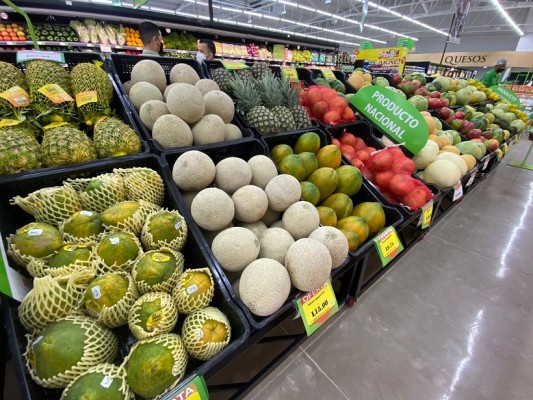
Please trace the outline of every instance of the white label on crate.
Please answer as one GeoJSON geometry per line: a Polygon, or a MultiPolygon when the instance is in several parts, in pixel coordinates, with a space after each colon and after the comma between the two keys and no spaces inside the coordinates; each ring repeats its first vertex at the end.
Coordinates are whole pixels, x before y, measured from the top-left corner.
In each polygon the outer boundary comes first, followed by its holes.
{"type": "Polygon", "coordinates": [[[468,187],[472,184],[476,176],[477,172],[478,171],[474,169],[472,172],[470,177],[465,186],[468,187]]]}
{"type": "Polygon", "coordinates": [[[91,289],[93,296],[93,298],[97,300],[97,299],[101,298],[101,291],[99,286],[95,286],[91,289]]]}
{"type": "Polygon", "coordinates": [[[84,210],[83,210],[78,213],[81,215],[88,216],[92,216],[93,214],[93,212],[84,210]]]}
{"type": "Polygon", "coordinates": [[[42,234],[43,230],[39,228],[33,228],[28,231],[28,236],[40,236],[42,234]]]}
{"type": "Polygon", "coordinates": [[[118,244],[120,241],[120,239],[118,238],[110,238],[110,243],[114,245],[118,244]]]}
{"type": "Polygon", "coordinates": [[[487,167],[489,163],[490,159],[490,157],[487,157],[484,162],[482,169],[483,170],[485,170],[487,167]]]}
{"type": "Polygon", "coordinates": [[[461,181],[460,181],[454,186],[454,190],[453,201],[455,201],[459,199],[463,196],[463,189],[461,181]]]}
{"type": "Polygon", "coordinates": [[[40,335],[37,339],[36,338],[32,344],[32,346],[36,346],[43,338],[42,334],[41,337],[40,335]]]}
{"type": "Polygon", "coordinates": [[[102,380],[100,384],[102,387],[106,388],[106,389],[110,387],[114,379],[106,375],[102,380]]]}
{"type": "Polygon", "coordinates": [[[100,49],[103,53],[104,52],[110,53],[111,51],[111,46],[108,44],[100,44],[100,49]]]}
{"type": "Polygon", "coordinates": [[[192,285],[186,288],[186,290],[189,295],[195,293],[197,290],[198,292],[198,286],[195,284],[192,285]]]}

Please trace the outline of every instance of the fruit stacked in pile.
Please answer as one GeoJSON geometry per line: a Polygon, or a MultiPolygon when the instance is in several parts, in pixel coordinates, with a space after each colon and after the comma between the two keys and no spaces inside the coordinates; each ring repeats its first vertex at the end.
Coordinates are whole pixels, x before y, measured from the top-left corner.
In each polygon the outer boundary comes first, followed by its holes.
{"type": "Polygon", "coordinates": [[[300,103],[305,109],[312,119],[316,119],[327,125],[331,125],[343,122],[355,121],[355,114],[348,104],[344,96],[339,96],[335,88],[328,88],[319,85],[315,85],[301,91],[300,94],[300,103]]]}
{"type": "Polygon", "coordinates": [[[138,62],[131,71],[131,81],[123,83],[133,105],[138,112],[141,120],[151,133],[153,139],[164,149],[208,144],[242,138],[242,133],[238,126],[231,123],[234,117],[234,102],[226,93],[220,91],[216,81],[201,78],[191,66],[181,63],[176,64],[170,72],[170,85],[167,85],[167,77],[161,65],[157,61],[147,59],[138,62]]]}
{"type": "Polygon", "coordinates": [[[293,53],[293,61],[298,62],[311,62],[311,52],[308,50],[293,50],[292,55],[293,53]]]}
{"type": "Polygon", "coordinates": [[[329,279],[331,270],[344,264],[348,255],[349,244],[342,232],[330,226],[319,227],[321,215],[314,205],[306,201],[301,201],[302,189],[297,179],[289,174],[278,174],[275,164],[265,155],[256,155],[247,160],[235,157],[227,157],[215,164],[207,154],[193,150],[181,155],[173,164],[173,178],[177,186],[182,192],[194,220],[201,228],[213,254],[229,279],[236,280],[234,288],[243,303],[257,316],[267,316],[273,314],[285,304],[293,286],[299,290],[308,292],[318,289],[329,279]]]}
{"type": "Polygon", "coordinates": [[[234,99],[236,107],[250,126],[257,129],[262,135],[310,127],[311,122],[305,109],[299,105],[298,92],[291,87],[288,79],[275,77],[266,63],[256,62],[251,68],[238,70],[233,73],[223,68],[212,71],[213,80],[216,81],[221,90],[227,93],[234,99]]]}
{"type": "Polygon", "coordinates": [[[33,60],[25,64],[25,74],[12,64],[0,61],[0,92],[4,95],[0,100],[0,175],[20,172],[38,168],[72,164],[103,158],[138,153],[142,150],[142,143],[134,130],[119,119],[111,116],[111,105],[113,98],[113,88],[108,76],[101,66],[91,63],[79,63],[69,73],[57,63],[43,60],[33,60]]]}
{"type": "Polygon", "coordinates": [[[127,46],[138,47],[143,47],[143,44],[141,38],[140,40],[140,35],[139,31],[133,28],[127,27],[124,28],[126,35],[126,44],[127,46]]]}
{"type": "Polygon", "coordinates": [[[302,199],[309,202],[317,207],[322,225],[335,227],[341,230],[349,242],[350,251],[354,251],[368,239],[372,238],[385,225],[385,215],[379,203],[368,202],[357,204],[356,196],[362,185],[362,177],[359,169],[354,166],[346,165],[341,165],[342,159],[340,148],[335,145],[327,145],[320,148],[320,138],[315,132],[308,132],[301,135],[297,140],[293,148],[286,144],[276,145],[271,152],[271,156],[280,171],[296,177],[300,182],[302,199]]]}
{"type": "Polygon", "coordinates": [[[207,361],[227,346],[231,337],[231,325],[225,314],[210,304],[214,295],[215,285],[210,271],[185,258],[182,251],[186,245],[188,230],[186,222],[179,212],[163,208],[165,184],[157,172],[148,168],[119,169],[90,178],[70,179],[61,186],[43,188],[23,198],[17,196],[12,202],[32,214],[36,221],[23,226],[8,238],[8,253],[15,262],[26,269],[34,278],[33,288],[23,300],[18,310],[20,321],[29,332],[26,356],[29,373],[37,383],[47,388],[64,389],[62,399],[100,398],[153,398],[162,395],[178,384],[183,377],[190,357],[207,361]],[[119,346],[130,351],[119,367],[114,364],[119,346]],[[131,334],[126,338],[122,326],[128,326],[131,334]],[[182,323],[177,324],[178,314],[185,317],[182,323]]]}
{"type": "Polygon", "coordinates": [[[0,40],[7,41],[26,41],[26,32],[25,28],[21,25],[16,23],[0,23],[0,40]]]}
{"type": "Polygon", "coordinates": [[[247,50],[248,56],[253,57],[259,57],[259,47],[253,43],[251,43],[247,46],[247,50]]]}

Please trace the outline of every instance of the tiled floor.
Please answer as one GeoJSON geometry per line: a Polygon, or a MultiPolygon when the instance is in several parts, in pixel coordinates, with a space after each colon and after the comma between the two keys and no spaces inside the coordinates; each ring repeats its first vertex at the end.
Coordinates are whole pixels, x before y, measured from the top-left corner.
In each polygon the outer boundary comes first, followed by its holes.
{"type": "MultiPolygon", "coordinates": [[[[504,161],[492,176],[486,180],[385,275],[359,299],[354,308],[344,308],[331,324],[311,337],[247,396],[245,400],[301,400],[305,399],[348,400],[532,400],[533,393],[533,172],[507,166],[504,161]]],[[[506,160],[521,160],[532,142],[523,139],[519,145],[513,146],[506,160]]],[[[15,382],[10,370],[6,399],[17,400],[15,382]]]]}
{"type": "Polygon", "coordinates": [[[246,400],[309,399],[414,400],[430,399],[451,400],[531,400],[533,394],[533,172],[507,166],[506,160],[521,160],[532,142],[523,139],[511,152],[493,175],[483,182],[454,210],[381,279],[365,293],[353,309],[345,309],[336,323],[317,333],[302,345],[299,352],[285,361],[248,396],[246,400]]]}

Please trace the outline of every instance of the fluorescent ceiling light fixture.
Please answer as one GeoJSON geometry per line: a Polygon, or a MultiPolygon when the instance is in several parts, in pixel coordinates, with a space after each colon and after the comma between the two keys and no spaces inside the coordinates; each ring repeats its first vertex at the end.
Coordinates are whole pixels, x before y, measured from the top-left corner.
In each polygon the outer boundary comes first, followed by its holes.
{"type": "Polygon", "coordinates": [[[278,3],[283,4],[294,7],[296,7],[299,5],[294,3],[293,3],[289,1],[281,0],[277,0],[278,3]]]}
{"type": "Polygon", "coordinates": [[[330,17],[334,15],[332,13],[317,9],[315,12],[323,15],[330,16],[330,17]]]}
{"type": "Polygon", "coordinates": [[[278,17],[274,17],[269,15],[263,14],[262,17],[268,19],[278,21],[280,21],[280,18],[278,17]]]}
{"type": "Polygon", "coordinates": [[[91,2],[93,3],[104,4],[112,4],[112,0],[92,0],[91,2]]]}
{"type": "Polygon", "coordinates": [[[175,14],[174,10],[169,9],[165,9],[157,7],[150,7],[150,11],[161,12],[159,13],[175,14]]]}
{"type": "Polygon", "coordinates": [[[309,7],[302,5],[298,4],[298,8],[313,12],[317,11],[316,10],[316,8],[309,7]]]}
{"type": "Polygon", "coordinates": [[[491,0],[491,1],[496,7],[496,8],[508,23],[508,24],[512,26],[514,30],[518,33],[519,36],[523,36],[525,32],[523,32],[509,15],[499,2],[498,0],[491,0]]]}
{"type": "Polygon", "coordinates": [[[260,13],[253,12],[245,10],[241,12],[245,13],[244,14],[253,16],[262,17],[262,14],[260,13]]]}
{"type": "Polygon", "coordinates": [[[221,10],[233,12],[238,13],[242,13],[242,10],[229,7],[227,7],[221,6],[220,8],[221,10]]]}

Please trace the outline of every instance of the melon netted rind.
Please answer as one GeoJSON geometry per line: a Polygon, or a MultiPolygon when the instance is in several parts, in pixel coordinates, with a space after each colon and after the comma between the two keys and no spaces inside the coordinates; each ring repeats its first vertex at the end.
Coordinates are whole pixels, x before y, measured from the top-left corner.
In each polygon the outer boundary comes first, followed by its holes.
{"type": "Polygon", "coordinates": [[[91,252],[88,260],[82,260],[78,259],[73,263],[57,268],[49,268],[48,263],[53,256],[53,255],[49,258],[47,260],[32,258],[26,267],[27,270],[31,276],[35,278],[47,276],[56,277],[67,276],[81,269],[87,269],[96,273],[96,264],[94,258],[94,254],[91,252]]]}
{"type": "Polygon", "coordinates": [[[83,209],[83,205],[81,199],[75,189],[67,183],[62,186],[50,187],[40,189],[31,193],[25,197],[16,196],[10,200],[10,204],[17,205],[26,212],[34,216],[36,222],[45,222],[57,226],[64,220],[68,218],[74,213],[83,209]]]}
{"type": "Polygon", "coordinates": [[[132,167],[134,168],[119,169],[114,169],[113,172],[121,175],[124,179],[128,200],[138,201],[142,200],[161,206],[163,205],[165,196],[165,185],[160,175],[153,169],[141,167],[132,167]]]}
{"type": "Polygon", "coordinates": [[[148,215],[142,228],[141,235],[141,241],[146,250],[156,250],[162,247],[167,247],[179,252],[184,248],[188,235],[188,227],[185,219],[177,210],[170,210],[163,208],[148,215]],[[171,241],[154,241],[152,233],[150,230],[150,222],[152,218],[160,214],[164,214],[165,213],[171,213],[179,218],[180,220],[175,227],[179,234],[171,241]]]}
{"type": "Polygon", "coordinates": [[[66,182],[70,184],[78,193],[85,209],[100,212],[115,204],[126,200],[126,190],[123,178],[120,175],[111,173],[105,173],[92,178],[68,179],[66,182]],[[89,184],[95,180],[99,180],[102,182],[101,186],[87,192],[86,189],[89,184]]]}
{"type": "Polygon", "coordinates": [[[117,225],[108,225],[104,223],[105,228],[110,231],[115,232],[129,232],[139,237],[147,217],[152,213],[160,210],[160,206],[143,200],[139,200],[140,206],[138,210],[134,212],[131,216],[118,223],[117,225]]]}
{"type": "Polygon", "coordinates": [[[231,326],[227,316],[218,309],[214,307],[208,307],[187,316],[182,327],[182,335],[183,341],[189,355],[199,360],[205,361],[212,358],[221,351],[229,344],[231,337],[231,326]],[[202,329],[204,323],[209,320],[213,320],[224,324],[227,330],[227,334],[224,341],[204,343],[202,341],[203,334],[202,329]]]}
{"type": "MultiPolygon", "coordinates": [[[[112,272],[117,272],[124,271],[129,273],[134,265],[137,261],[143,254],[143,250],[142,245],[137,237],[131,234],[132,240],[138,245],[139,249],[137,256],[133,259],[128,261],[123,264],[119,265],[116,262],[112,265],[106,265],[102,258],[97,253],[98,246],[94,246],[92,250],[94,259],[96,263],[97,274],[100,275],[112,272]]],[[[108,236],[106,236],[101,240],[103,240],[108,236]]]]}
{"type": "Polygon", "coordinates": [[[163,334],[153,337],[140,340],[133,345],[127,357],[125,358],[121,367],[126,368],[131,356],[138,347],[148,343],[153,343],[160,344],[169,349],[171,349],[174,361],[174,365],[172,369],[172,373],[176,380],[161,394],[151,399],[152,400],[158,400],[163,398],[168,392],[176,387],[180,382],[183,379],[187,365],[188,359],[188,355],[182,339],[179,335],[171,333],[168,334],[163,334]]]}
{"type": "Polygon", "coordinates": [[[138,279],[136,266],[137,267],[138,263],[141,258],[138,259],[131,272],[133,279],[141,295],[151,292],[164,292],[171,293],[176,286],[180,275],[183,273],[184,265],[184,255],[167,247],[160,247],[162,248],[145,252],[143,256],[156,253],[168,253],[172,255],[176,262],[176,268],[173,274],[169,278],[162,282],[152,285],[147,284],[145,281],[138,279]]]}
{"type": "MultiPolygon", "coordinates": [[[[84,338],[84,353],[82,357],[73,367],[53,376],[53,377],[42,379],[37,375],[30,360],[35,359],[32,348],[46,330],[36,334],[30,335],[26,335],[28,341],[24,355],[26,362],[26,366],[33,380],[45,388],[64,388],[72,381],[85,372],[90,368],[102,363],[111,362],[115,359],[118,349],[118,341],[113,332],[87,317],[76,315],[70,315],[56,322],[68,321],[70,324],[78,326],[85,331],[84,338]]],[[[68,347],[68,343],[64,343],[65,347],[68,347]]]]}
{"type": "MultiPolygon", "coordinates": [[[[107,234],[104,230],[101,233],[84,237],[81,237],[73,235],[64,231],[66,223],[69,223],[74,216],[74,213],[72,216],[62,222],[59,226],[59,230],[63,238],[64,243],[72,243],[84,245],[91,248],[98,244],[107,234]]],[[[82,209],[81,213],[85,212],[82,209]]]]}
{"type": "Polygon", "coordinates": [[[90,374],[103,374],[104,376],[101,385],[111,385],[111,381],[117,380],[120,382],[119,391],[122,395],[124,400],[133,400],[135,397],[134,393],[131,391],[126,381],[126,374],[124,369],[113,364],[109,363],[103,363],[93,367],[92,367],[84,373],[80,375],[74,380],[70,382],[63,392],[60,400],[65,400],[68,396],[70,391],[76,384],[78,380],[90,374]]]}
{"type": "Polygon", "coordinates": [[[115,272],[115,274],[124,276],[128,281],[128,288],[124,296],[115,304],[109,307],[104,307],[99,314],[93,310],[88,310],[85,306],[85,310],[89,315],[89,316],[108,328],[114,328],[125,325],[128,321],[129,312],[131,308],[140,295],[133,279],[130,274],[123,272],[115,272]]]}
{"type": "Polygon", "coordinates": [[[208,306],[213,299],[215,290],[213,277],[209,268],[199,268],[195,269],[188,269],[180,275],[178,279],[172,294],[179,312],[183,314],[189,314],[200,310],[208,306]],[[210,278],[210,286],[208,290],[198,296],[194,296],[194,294],[198,289],[196,284],[189,285],[187,282],[191,274],[196,272],[205,273],[210,278]]]}
{"type": "Polygon", "coordinates": [[[129,311],[128,320],[128,325],[130,330],[135,337],[140,340],[171,332],[177,321],[178,315],[178,311],[173,298],[169,293],[163,292],[151,292],[143,295],[137,299],[129,311]],[[155,325],[151,331],[147,331],[139,325],[141,321],[138,313],[141,309],[142,303],[156,301],[158,298],[161,302],[161,318],[157,325],[155,325]]]}
{"type": "Polygon", "coordinates": [[[32,290],[25,296],[18,309],[18,315],[21,322],[28,332],[33,332],[39,331],[52,324],[57,320],[65,317],[78,308],[82,300],[86,288],[95,275],[95,271],[90,269],[80,269],[67,276],[55,277],[47,276],[34,279],[32,290]]]}

